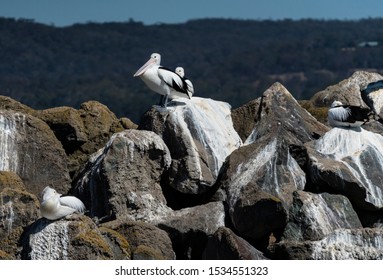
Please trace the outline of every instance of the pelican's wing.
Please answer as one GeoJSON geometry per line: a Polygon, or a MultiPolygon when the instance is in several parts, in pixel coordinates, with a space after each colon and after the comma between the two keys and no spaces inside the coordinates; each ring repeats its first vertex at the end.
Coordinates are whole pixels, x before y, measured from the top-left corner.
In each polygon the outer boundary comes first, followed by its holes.
{"type": "Polygon", "coordinates": [[[336,121],[344,121],[348,118],[351,113],[351,112],[350,108],[345,108],[341,106],[336,106],[338,107],[331,108],[328,112],[328,117],[336,121]]]}
{"type": "Polygon", "coordinates": [[[179,92],[186,93],[187,93],[187,86],[184,80],[177,74],[169,69],[168,69],[164,67],[159,67],[158,70],[158,74],[161,79],[170,87],[179,92]]]}
{"type": "Polygon", "coordinates": [[[194,96],[194,88],[192,83],[189,79],[185,78],[185,81],[187,86],[187,90],[189,94],[189,96],[190,98],[193,94],[194,96]]]}
{"type": "Polygon", "coordinates": [[[82,213],[86,210],[85,206],[82,201],[77,198],[73,196],[63,196],[65,197],[60,197],[60,203],[62,206],[66,206],[76,210],[78,212],[82,213]]]}

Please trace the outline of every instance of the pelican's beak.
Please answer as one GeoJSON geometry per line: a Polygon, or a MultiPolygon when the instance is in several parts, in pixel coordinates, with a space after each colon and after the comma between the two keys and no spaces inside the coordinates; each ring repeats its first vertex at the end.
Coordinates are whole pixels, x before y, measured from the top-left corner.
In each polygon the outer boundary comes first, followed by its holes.
{"type": "Polygon", "coordinates": [[[141,75],[152,65],[156,63],[156,60],[152,58],[150,58],[134,75],[134,77],[140,76],[141,75]]]}

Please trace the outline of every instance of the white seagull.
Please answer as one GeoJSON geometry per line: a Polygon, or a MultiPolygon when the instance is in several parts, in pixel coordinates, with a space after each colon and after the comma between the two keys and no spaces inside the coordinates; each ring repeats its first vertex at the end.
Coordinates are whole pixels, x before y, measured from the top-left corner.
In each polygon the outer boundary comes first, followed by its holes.
{"type": "Polygon", "coordinates": [[[370,110],[366,108],[358,107],[359,106],[344,105],[339,101],[334,101],[331,105],[328,114],[328,120],[329,124],[333,127],[358,127],[365,123],[369,120],[369,116],[370,110]]]}
{"type": "Polygon", "coordinates": [[[85,210],[85,206],[82,201],[77,198],[73,196],[66,196],[62,197],[62,195],[58,193],[52,187],[46,186],[42,192],[42,199],[40,209],[41,216],[47,219],[52,220],[56,220],[66,216],[75,212],[83,213],[85,210]]]}
{"type": "Polygon", "coordinates": [[[183,67],[178,67],[175,69],[175,73],[179,75],[179,76],[183,78],[186,83],[188,87],[187,91],[189,96],[192,97],[194,93],[194,88],[192,82],[186,77],[185,76],[185,72],[183,67]]]}
{"type": "Polygon", "coordinates": [[[134,75],[134,77],[140,77],[149,88],[159,94],[165,97],[165,99],[162,105],[166,108],[167,107],[168,99],[172,99],[176,97],[182,97],[191,98],[188,88],[187,84],[184,79],[174,72],[160,65],[161,61],[161,55],[157,53],[153,53],[150,58],[134,75]]]}

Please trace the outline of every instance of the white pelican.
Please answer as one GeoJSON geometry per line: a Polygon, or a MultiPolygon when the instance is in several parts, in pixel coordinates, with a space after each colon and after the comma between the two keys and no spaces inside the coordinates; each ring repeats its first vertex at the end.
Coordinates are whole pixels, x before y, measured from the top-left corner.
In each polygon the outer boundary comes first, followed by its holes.
{"type": "Polygon", "coordinates": [[[83,213],[85,211],[85,207],[81,200],[73,196],[65,196],[63,197],[52,188],[47,185],[42,192],[42,198],[40,210],[41,216],[47,218],[45,219],[54,220],[59,219],[75,212],[83,213]]]}
{"type": "Polygon", "coordinates": [[[174,72],[160,65],[161,59],[161,55],[157,53],[153,53],[150,58],[134,75],[134,77],[139,76],[149,88],[157,93],[165,97],[165,99],[162,105],[167,108],[168,98],[172,99],[176,97],[182,97],[191,98],[188,91],[188,87],[184,79],[174,72]]]}
{"type": "Polygon", "coordinates": [[[192,97],[194,93],[194,88],[192,82],[186,77],[185,76],[184,68],[182,67],[178,67],[175,69],[175,73],[176,73],[185,80],[186,84],[187,84],[188,88],[187,90],[190,97],[192,97]]]}
{"type": "Polygon", "coordinates": [[[348,105],[344,105],[339,101],[334,101],[331,105],[328,114],[328,120],[329,124],[333,127],[358,127],[365,123],[369,120],[369,116],[370,110],[362,107],[348,105]]]}

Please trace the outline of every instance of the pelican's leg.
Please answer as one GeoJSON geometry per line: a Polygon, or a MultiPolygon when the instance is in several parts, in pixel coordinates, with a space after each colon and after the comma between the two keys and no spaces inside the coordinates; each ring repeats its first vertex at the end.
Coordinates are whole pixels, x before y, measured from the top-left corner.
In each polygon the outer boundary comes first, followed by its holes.
{"type": "Polygon", "coordinates": [[[164,95],[160,95],[160,99],[158,104],[159,106],[163,106],[164,102],[165,95],[164,97],[164,95]]]}
{"type": "Polygon", "coordinates": [[[168,96],[170,95],[167,94],[163,97],[165,97],[164,100],[165,98],[163,105],[163,107],[167,108],[168,100],[168,96]]]}

